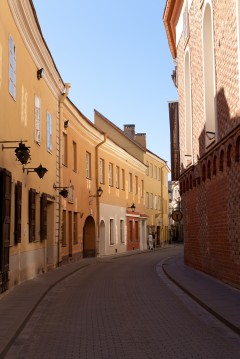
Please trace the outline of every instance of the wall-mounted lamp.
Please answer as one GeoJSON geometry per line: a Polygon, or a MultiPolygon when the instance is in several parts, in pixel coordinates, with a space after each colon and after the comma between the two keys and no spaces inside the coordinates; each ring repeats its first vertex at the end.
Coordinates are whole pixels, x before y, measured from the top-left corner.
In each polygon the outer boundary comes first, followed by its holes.
{"type": "Polygon", "coordinates": [[[25,168],[23,165],[23,173],[26,169],[27,171],[27,175],[30,172],[36,172],[39,177],[40,178],[42,179],[48,170],[46,168],[42,167],[41,163],[38,167],[34,168],[25,168]]]}
{"type": "Polygon", "coordinates": [[[59,187],[54,184],[53,187],[55,189],[60,189],[59,194],[60,195],[64,198],[67,198],[68,196],[68,191],[69,187],[59,187]]]}
{"type": "Polygon", "coordinates": [[[42,68],[38,70],[37,71],[37,79],[39,80],[43,77],[44,73],[44,69],[42,68]]]}
{"type": "Polygon", "coordinates": [[[19,142],[19,147],[5,146],[2,144],[2,150],[7,149],[15,149],[15,153],[17,158],[17,160],[21,162],[21,164],[27,164],[30,159],[30,147],[26,147],[24,143],[22,142],[28,142],[26,141],[0,141],[0,143],[13,143],[19,142]]]}
{"type": "Polygon", "coordinates": [[[214,140],[215,138],[215,132],[207,131],[205,133],[208,139],[210,140],[214,140]]]}
{"type": "Polygon", "coordinates": [[[93,195],[90,195],[89,193],[89,197],[101,197],[103,193],[103,191],[101,187],[100,186],[97,190],[97,194],[93,195]]]}
{"type": "Polygon", "coordinates": [[[134,212],[136,208],[135,204],[134,203],[129,207],[127,207],[127,209],[131,209],[132,212],[134,212]]]}
{"type": "Polygon", "coordinates": [[[64,122],[64,128],[67,129],[69,125],[69,121],[67,120],[65,121],[64,122]]]}

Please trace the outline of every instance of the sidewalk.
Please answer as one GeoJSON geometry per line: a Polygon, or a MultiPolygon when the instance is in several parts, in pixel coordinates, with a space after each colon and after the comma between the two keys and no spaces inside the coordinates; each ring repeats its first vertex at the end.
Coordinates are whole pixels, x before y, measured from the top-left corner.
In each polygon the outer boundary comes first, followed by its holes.
{"type": "MultiPolygon", "coordinates": [[[[65,265],[38,277],[24,282],[0,297],[0,359],[4,357],[5,354],[18,334],[22,329],[42,299],[54,285],[78,270],[87,266],[99,260],[99,258],[88,258],[71,264],[65,265]]],[[[240,291],[225,284],[209,276],[185,266],[183,262],[183,254],[165,260],[163,264],[163,269],[166,275],[185,291],[189,295],[214,315],[237,333],[240,334],[240,291]]],[[[138,250],[124,255],[141,254],[138,250]]]]}
{"type": "Polygon", "coordinates": [[[240,290],[232,287],[206,274],[188,267],[184,265],[183,255],[178,255],[165,261],[162,267],[166,275],[176,284],[190,296],[202,306],[217,318],[233,330],[240,335],[240,290]]]}

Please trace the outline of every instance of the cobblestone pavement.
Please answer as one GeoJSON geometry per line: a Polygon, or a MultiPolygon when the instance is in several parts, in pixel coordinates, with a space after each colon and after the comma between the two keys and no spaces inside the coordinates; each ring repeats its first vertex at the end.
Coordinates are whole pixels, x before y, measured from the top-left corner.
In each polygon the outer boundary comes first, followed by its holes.
{"type": "Polygon", "coordinates": [[[127,257],[121,257],[99,260],[68,277],[59,283],[45,296],[20,334],[11,347],[5,358],[10,359],[56,359],[117,359],[149,359],[170,358],[235,359],[239,358],[240,348],[240,337],[225,326],[194,302],[171,282],[167,278],[161,270],[161,261],[174,254],[178,253],[178,248],[161,250],[127,257]]]}

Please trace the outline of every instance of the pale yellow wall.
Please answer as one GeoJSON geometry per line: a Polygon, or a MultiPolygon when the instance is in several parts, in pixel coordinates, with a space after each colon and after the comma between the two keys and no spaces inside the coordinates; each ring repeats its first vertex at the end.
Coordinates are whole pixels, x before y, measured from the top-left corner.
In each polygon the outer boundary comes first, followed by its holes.
{"type": "MultiPolygon", "coordinates": [[[[56,225],[55,221],[56,213],[53,184],[56,180],[57,164],[57,153],[58,99],[61,93],[62,84],[58,77],[59,84],[54,85],[47,80],[49,76],[46,61],[54,77],[57,73],[48,51],[43,43],[37,43],[33,41],[32,34],[28,33],[26,24],[28,20],[17,16],[19,9],[25,9],[33,21],[33,25],[37,37],[42,38],[34,21],[34,17],[29,2],[13,2],[13,13],[8,6],[8,1],[2,1],[0,15],[0,104],[0,125],[1,129],[0,141],[14,141],[27,140],[25,145],[30,147],[31,162],[23,166],[30,168],[38,167],[40,163],[49,170],[41,180],[36,173],[23,172],[23,167],[16,159],[14,149],[7,149],[1,150],[0,161],[0,167],[5,168],[12,173],[11,233],[10,240],[12,245],[10,249],[10,281],[16,283],[31,277],[47,269],[47,261],[51,260],[51,265],[56,265],[57,260],[56,225]],[[22,182],[22,242],[14,246],[14,188],[17,181],[22,182]],[[49,194],[49,226],[47,241],[40,241],[39,237],[40,221],[40,197],[43,192],[49,194]],[[29,243],[28,208],[28,193],[30,188],[35,189],[37,193],[36,200],[36,243],[29,243]],[[9,36],[13,38],[16,48],[16,101],[9,94],[9,36]],[[35,94],[41,98],[41,144],[34,143],[34,102],[35,94]],[[52,115],[52,149],[51,153],[47,151],[47,111],[52,115]],[[45,76],[41,80],[37,80],[37,71],[41,65],[45,70],[45,76]],[[16,21],[19,21],[20,27],[16,27],[16,21]],[[39,50],[41,45],[44,50],[39,50]],[[25,41],[28,36],[28,42],[25,41]]],[[[12,144],[3,145],[17,147],[19,142],[12,144]]]]}

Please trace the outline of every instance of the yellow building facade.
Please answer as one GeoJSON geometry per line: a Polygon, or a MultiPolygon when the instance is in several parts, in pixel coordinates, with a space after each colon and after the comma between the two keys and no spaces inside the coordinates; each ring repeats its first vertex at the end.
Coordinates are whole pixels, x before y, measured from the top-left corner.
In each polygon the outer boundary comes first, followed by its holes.
{"type": "Polygon", "coordinates": [[[31,1],[9,1],[5,0],[1,2],[0,21],[0,103],[0,117],[1,129],[0,140],[2,148],[0,159],[1,204],[0,245],[0,268],[2,289],[16,284],[56,266],[58,262],[58,236],[59,230],[57,226],[58,206],[53,185],[58,175],[57,160],[59,151],[58,144],[59,100],[64,89],[64,85],[42,36],[33,6],[31,1]]]}

